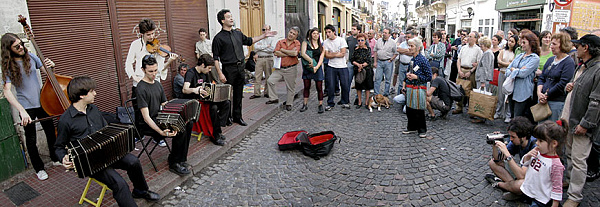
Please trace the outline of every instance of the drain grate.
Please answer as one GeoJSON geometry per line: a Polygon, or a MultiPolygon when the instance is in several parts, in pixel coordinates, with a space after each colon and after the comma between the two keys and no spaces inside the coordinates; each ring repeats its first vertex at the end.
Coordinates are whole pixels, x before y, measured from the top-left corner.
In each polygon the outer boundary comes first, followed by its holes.
{"type": "Polygon", "coordinates": [[[19,183],[4,191],[4,192],[15,205],[19,206],[35,198],[40,195],[40,194],[24,182],[19,183]]]}

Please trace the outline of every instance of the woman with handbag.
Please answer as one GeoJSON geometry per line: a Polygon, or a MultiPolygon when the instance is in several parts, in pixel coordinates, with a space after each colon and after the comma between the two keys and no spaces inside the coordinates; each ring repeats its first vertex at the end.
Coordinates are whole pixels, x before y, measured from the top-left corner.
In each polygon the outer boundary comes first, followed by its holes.
{"type": "Polygon", "coordinates": [[[537,88],[538,100],[539,104],[547,104],[549,107],[552,113],[549,117],[550,120],[557,121],[561,116],[567,95],[564,91],[566,85],[573,76],[575,69],[575,62],[566,54],[572,49],[572,44],[568,35],[563,33],[557,33],[553,35],[552,34],[550,48],[554,56],[548,59],[544,66],[541,74],[538,79],[537,88]]]}
{"type": "MultiPolygon", "coordinates": [[[[486,88],[489,88],[489,82],[493,79],[494,63],[494,56],[493,52],[491,48],[492,46],[492,42],[490,38],[485,36],[478,40],[479,45],[482,51],[484,51],[481,58],[478,63],[478,66],[475,73],[476,86],[480,89],[485,91],[486,88]]],[[[486,121],[483,119],[478,119],[473,116],[471,122],[476,123],[482,123],[486,121]]]]}
{"type": "MultiPolygon", "coordinates": [[[[534,87],[533,80],[535,76],[535,71],[538,68],[540,59],[538,55],[540,53],[539,40],[535,34],[531,32],[523,33],[523,37],[521,41],[521,47],[524,52],[516,56],[516,57],[507,68],[505,76],[514,79],[514,90],[512,94],[512,101],[510,105],[512,113],[512,118],[519,116],[525,116],[529,109],[528,107],[533,95],[533,89],[534,87]]],[[[531,117],[528,118],[533,121],[531,117]]]]}
{"type": "MultiPolygon", "coordinates": [[[[518,44],[519,38],[517,35],[509,36],[506,44],[504,48],[500,53],[497,58],[500,75],[499,73],[498,80],[499,91],[498,93],[498,103],[496,109],[496,113],[493,118],[505,118],[504,123],[509,123],[511,120],[511,112],[509,109],[509,102],[512,97],[500,91],[503,91],[502,87],[505,81],[505,76],[506,70],[508,66],[514,60],[515,54],[515,49],[520,46],[518,44]]],[[[511,33],[509,30],[509,34],[511,33]]]]}
{"type": "Polygon", "coordinates": [[[355,107],[358,109],[362,107],[362,91],[365,91],[365,106],[368,106],[368,99],[370,95],[370,90],[374,88],[373,73],[373,66],[372,68],[373,59],[371,56],[371,50],[366,44],[367,39],[366,35],[361,33],[357,35],[358,46],[355,50],[352,59],[350,60],[352,64],[354,69],[355,79],[355,89],[357,90],[358,100],[358,105],[355,107]]]}
{"type": "Polygon", "coordinates": [[[427,137],[426,131],[427,132],[425,116],[427,82],[431,81],[432,75],[429,63],[425,57],[420,52],[422,48],[421,40],[417,38],[414,38],[408,41],[409,48],[409,52],[413,58],[412,58],[408,68],[405,82],[406,84],[406,95],[407,99],[406,104],[407,104],[406,111],[408,121],[407,124],[407,129],[403,131],[403,134],[408,134],[417,132],[421,138],[427,137]]]}
{"type": "Polygon", "coordinates": [[[310,92],[311,81],[314,80],[315,82],[318,98],[319,104],[318,109],[318,113],[323,113],[324,109],[322,104],[323,102],[323,95],[322,84],[324,79],[324,75],[322,67],[325,52],[323,52],[321,43],[319,37],[319,33],[317,28],[313,28],[308,31],[306,36],[306,40],[302,42],[301,46],[302,66],[303,70],[302,75],[304,86],[303,95],[304,99],[303,101],[303,105],[300,110],[300,112],[304,112],[308,109],[307,104],[310,92]]]}

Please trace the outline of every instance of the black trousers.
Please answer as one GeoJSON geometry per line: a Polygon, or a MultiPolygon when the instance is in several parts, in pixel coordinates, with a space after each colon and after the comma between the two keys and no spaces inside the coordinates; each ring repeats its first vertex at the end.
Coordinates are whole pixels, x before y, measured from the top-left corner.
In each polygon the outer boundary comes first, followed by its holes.
{"type": "Polygon", "coordinates": [[[421,110],[413,109],[409,107],[406,107],[406,113],[408,121],[407,126],[407,130],[410,131],[418,131],[418,133],[426,133],[427,131],[425,116],[425,110],[421,110]]]}
{"type": "Polygon", "coordinates": [[[213,131],[213,136],[217,138],[217,135],[222,134],[222,131],[221,126],[226,124],[227,118],[229,117],[231,106],[230,101],[223,101],[221,102],[210,102],[210,109],[209,113],[212,121],[213,131]]]}
{"type": "Polygon", "coordinates": [[[230,117],[232,117],[234,121],[238,120],[242,118],[242,101],[244,81],[243,68],[243,64],[231,64],[227,65],[223,65],[223,69],[222,71],[227,80],[227,84],[232,84],[232,104],[231,102],[232,108],[230,117]]]}
{"type": "Polygon", "coordinates": [[[458,73],[458,69],[457,62],[456,60],[453,60],[451,66],[451,68],[449,80],[455,82],[456,82],[457,77],[458,73]]]}
{"type": "MultiPolygon", "coordinates": [[[[29,124],[24,127],[26,142],[27,150],[33,166],[36,172],[44,170],[44,164],[40,156],[37,145],[37,137],[35,124],[29,124]]],[[[49,153],[52,161],[59,161],[55,153],[54,145],[56,141],[56,137],[55,130],[52,120],[49,120],[40,122],[42,126],[46,136],[46,140],[49,148],[49,153]]],[[[26,109],[27,113],[28,113],[32,120],[47,117],[49,116],[40,106],[39,108],[26,109]]]]}
{"type": "Polygon", "coordinates": [[[113,192],[113,198],[115,199],[119,206],[137,206],[132,196],[132,194],[126,181],[115,169],[119,169],[127,171],[128,177],[132,181],[135,191],[140,194],[147,191],[149,188],[144,176],[141,164],[138,158],[131,154],[127,154],[125,157],[103,170],[90,176],[91,177],[107,185],[113,192]]]}
{"type": "MultiPolygon", "coordinates": [[[[187,161],[187,157],[191,135],[191,133],[193,126],[193,122],[189,122],[186,126],[185,131],[178,132],[176,136],[172,137],[171,152],[168,157],[168,161],[169,165],[174,165],[174,164],[187,161]]],[[[156,141],[164,140],[166,137],[162,136],[157,132],[145,124],[140,124],[138,127],[142,134],[143,135],[151,136],[156,141]]]]}

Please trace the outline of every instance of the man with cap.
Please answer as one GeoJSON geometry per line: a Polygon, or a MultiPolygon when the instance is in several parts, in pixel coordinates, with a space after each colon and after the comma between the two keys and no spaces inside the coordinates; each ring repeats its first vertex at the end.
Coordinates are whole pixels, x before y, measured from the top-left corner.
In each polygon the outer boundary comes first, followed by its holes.
{"type": "Polygon", "coordinates": [[[577,50],[577,55],[581,60],[582,64],[577,67],[576,71],[578,78],[574,78],[566,86],[565,90],[571,93],[571,103],[570,114],[568,119],[569,127],[569,132],[567,136],[566,152],[567,158],[567,173],[570,173],[570,184],[568,190],[568,200],[563,204],[566,207],[578,206],[583,199],[582,191],[586,180],[587,165],[586,161],[591,151],[592,142],[600,143],[600,130],[598,130],[600,107],[600,75],[600,37],[589,34],[582,37],[578,40],[572,40],[577,50]]]}

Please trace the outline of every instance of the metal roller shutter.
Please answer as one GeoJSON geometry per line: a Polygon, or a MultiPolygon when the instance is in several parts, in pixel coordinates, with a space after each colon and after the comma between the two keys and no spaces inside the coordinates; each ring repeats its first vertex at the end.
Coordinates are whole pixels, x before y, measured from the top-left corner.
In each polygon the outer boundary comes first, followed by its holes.
{"type": "MultiPolygon", "coordinates": [[[[120,46],[120,54],[122,57],[122,61],[118,63],[122,72],[119,73],[121,92],[122,97],[126,97],[129,98],[131,93],[132,80],[128,78],[124,70],[125,61],[131,42],[140,37],[135,33],[133,31],[134,27],[138,25],[139,21],[143,18],[149,18],[153,20],[161,30],[159,38],[162,44],[168,44],[167,24],[165,16],[165,0],[146,0],[142,2],[137,0],[111,0],[115,2],[116,11],[115,13],[118,20],[116,28],[117,30],[114,34],[119,36],[118,41],[118,46],[120,46]]],[[[171,98],[172,84],[172,74],[169,73],[167,79],[161,82],[165,91],[167,98],[171,98]]]]}
{"type": "Polygon", "coordinates": [[[56,64],[56,74],[74,76],[88,75],[97,81],[97,96],[95,101],[101,111],[114,111],[116,106],[120,104],[114,51],[112,45],[112,38],[107,1],[105,0],[67,1],[33,0],[29,0],[28,3],[31,25],[36,40],[45,57],[52,59],[56,64]]]}
{"type": "MultiPolygon", "coordinates": [[[[168,19],[170,27],[170,32],[173,42],[171,43],[173,51],[185,57],[185,62],[192,67],[196,65],[195,48],[195,43],[199,40],[198,29],[203,28],[208,29],[207,5],[206,0],[194,0],[190,1],[169,1],[169,11],[168,19]]],[[[171,74],[176,76],[176,67],[171,74]]],[[[208,37],[211,37],[209,33],[208,37]]]]}

